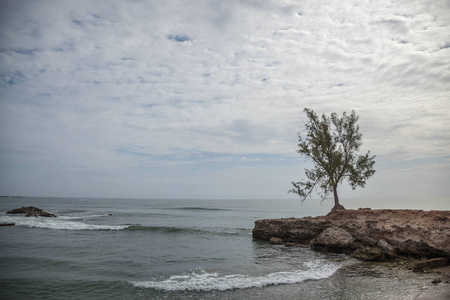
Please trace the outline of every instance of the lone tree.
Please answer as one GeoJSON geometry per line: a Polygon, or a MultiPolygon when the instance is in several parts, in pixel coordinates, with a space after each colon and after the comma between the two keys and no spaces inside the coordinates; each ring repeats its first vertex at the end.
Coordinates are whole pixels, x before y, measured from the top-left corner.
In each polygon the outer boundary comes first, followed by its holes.
{"type": "Polygon", "coordinates": [[[305,124],[307,132],[306,137],[302,137],[299,132],[299,148],[297,152],[312,160],[314,164],[314,168],[310,170],[305,169],[305,174],[308,180],[297,182],[292,182],[294,188],[289,191],[297,194],[302,198],[302,202],[316,189],[317,193],[321,196],[322,200],[326,199],[332,191],[335,204],[332,210],[346,209],[339,202],[337,187],[344,179],[348,180],[353,190],[359,186],[364,187],[366,180],[374,174],[375,170],[373,169],[375,156],[370,156],[370,151],[364,155],[357,154],[362,143],[361,141],[362,135],[359,131],[359,126],[356,124],[359,118],[353,110],[349,116],[344,112],[340,119],[336,113],[332,113],[330,118],[324,114],[320,117],[311,109],[305,108],[304,110],[309,120],[305,124]]]}

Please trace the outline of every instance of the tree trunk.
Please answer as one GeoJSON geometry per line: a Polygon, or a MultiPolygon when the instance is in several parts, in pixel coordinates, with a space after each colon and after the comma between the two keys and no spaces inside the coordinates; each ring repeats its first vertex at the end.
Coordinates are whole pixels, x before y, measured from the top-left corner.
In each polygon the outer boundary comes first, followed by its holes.
{"type": "Polygon", "coordinates": [[[339,210],[345,210],[345,208],[341,205],[339,204],[339,200],[337,192],[337,185],[335,185],[333,186],[334,200],[335,204],[333,208],[332,207],[332,211],[339,210]]]}

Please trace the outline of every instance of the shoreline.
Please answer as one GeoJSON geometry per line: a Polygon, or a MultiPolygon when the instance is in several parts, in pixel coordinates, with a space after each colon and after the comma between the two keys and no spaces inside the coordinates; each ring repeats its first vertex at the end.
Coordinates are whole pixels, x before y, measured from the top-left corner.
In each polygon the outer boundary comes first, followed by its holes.
{"type": "Polygon", "coordinates": [[[387,299],[410,300],[446,300],[450,299],[450,266],[442,267],[423,273],[412,272],[409,268],[409,265],[396,262],[375,262],[357,261],[357,262],[344,266],[340,269],[328,279],[333,287],[341,290],[344,295],[351,299],[387,299]],[[438,283],[434,283],[437,277],[443,281],[438,283]]]}
{"type": "Polygon", "coordinates": [[[420,293],[414,300],[446,300],[450,299],[450,265],[438,268],[432,270],[436,275],[441,276],[442,282],[431,286],[425,286],[420,293]]]}
{"type": "Polygon", "coordinates": [[[366,208],[355,210],[344,210],[334,211],[324,216],[298,218],[257,220],[252,232],[253,238],[292,247],[306,247],[333,256],[337,254],[345,254],[357,259],[352,263],[345,265],[329,278],[329,282],[323,284],[325,289],[333,289],[350,299],[361,299],[450,300],[450,267],[449,263],[450,253],[450,211],[397,210],[385,209],[373,210],[366,208]]]}

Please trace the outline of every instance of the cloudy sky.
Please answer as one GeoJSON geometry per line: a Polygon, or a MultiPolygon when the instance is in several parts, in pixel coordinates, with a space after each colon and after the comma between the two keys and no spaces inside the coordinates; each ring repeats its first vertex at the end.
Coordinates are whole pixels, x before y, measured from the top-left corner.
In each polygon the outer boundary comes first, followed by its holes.
{"type": "Polygon", "coordinates": [[[296,196],[288,193],[292,182],[302,179],[307,162],[297,152],[297,134],[303,130],[304,106],[324,114],[356,111],[363,136],[363,150],[376,155],[376,173],[363,189],[352,190],[344,184],[340,189],[341,198],[450,197],[450,4],[449,0],[397,1],[246,0],[146,1],[14,1],[0,1],[0,195],[100,197],[185,198],[287,198],[296,196]]]}

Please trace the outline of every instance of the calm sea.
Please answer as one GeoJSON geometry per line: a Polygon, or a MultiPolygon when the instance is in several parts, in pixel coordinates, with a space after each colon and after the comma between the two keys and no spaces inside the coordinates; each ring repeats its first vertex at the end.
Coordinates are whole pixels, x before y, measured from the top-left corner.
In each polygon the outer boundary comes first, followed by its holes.
{"type": "Polygon", "coordinates": [[[342,267],[357,263],[347,256],[330,256],[301,248],[270,245],[266,242],[253,240],[251,233],[256,219],[313,216],[327,213],[330,209],[315,203],[301,205],[297,200],[152,200],[118,199],[32,198],[0,198],[0,222],[14,222],[16,226],[0,227],[0,299],[351,299],[366,295],[365,299],[370,299],[370,291],[355,291],[355,287],[351,288],[353,294],[349,294],[349,287],[336,283],[335,273],[342,267]],[[23,206],[35,206],[58,216],[57,218],[39,218],[5,214],[6,211],[23,206]]]}

